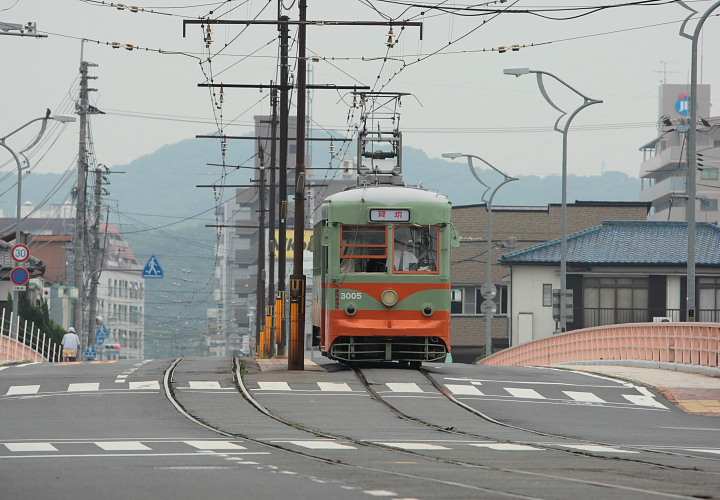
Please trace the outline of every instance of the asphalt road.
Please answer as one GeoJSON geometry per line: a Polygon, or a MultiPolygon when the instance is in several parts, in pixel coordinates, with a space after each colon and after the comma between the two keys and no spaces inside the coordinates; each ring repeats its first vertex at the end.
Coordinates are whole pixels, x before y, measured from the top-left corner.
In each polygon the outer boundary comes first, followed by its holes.
{"type": "Polygon", "coordinates": [[[247,359],[241,368],[229,358],[187,358],[177,361],[169,360],[25,365],[0,368],[0,499],[72,499],[90,494],[109,499],[145,498],[162,499],[338,499],[373,498],[418,499],[535,498],[549,499],[606,498],[720,498],[720,418],[686,414],[651,389],[610,378],[580,372],[542,368],[503,368],[455,364],[428,364],[423,372],[397,367],[365,366],[356,371],[331,362],[301,372],[261,371],[256,363],[247,359]]]}

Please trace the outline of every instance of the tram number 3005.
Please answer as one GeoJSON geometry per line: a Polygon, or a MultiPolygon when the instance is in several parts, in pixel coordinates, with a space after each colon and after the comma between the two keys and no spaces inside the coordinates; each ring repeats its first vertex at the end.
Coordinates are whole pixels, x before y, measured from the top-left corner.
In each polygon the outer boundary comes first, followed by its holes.
{"type": "Polygon", "coordinates": [[[360,300],[364,297],[363,296],[362,292],[340,292],[340,299],[343,300],[360,300]]]}

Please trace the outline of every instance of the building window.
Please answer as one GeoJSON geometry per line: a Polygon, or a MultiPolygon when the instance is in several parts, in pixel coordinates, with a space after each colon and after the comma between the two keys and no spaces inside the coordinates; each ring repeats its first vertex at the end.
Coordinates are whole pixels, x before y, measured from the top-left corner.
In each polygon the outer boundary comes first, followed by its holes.
{"type": "Polygon", "coordinates": [[[701,179],[704,180],[718,180],[718,168],[703,168],[701,171],[701,179]]]}
{"type": "Polygon", "coordinates": [[[720,321],[720,278],[701,278],[698,278],[698,302],[697,321],[704,322],[716,322],[720,321]]]}
{"type": "Polygon", "coordinates": [[[643,322],[649,320],[648,301],[648,278],[611,278],[585,278],[583,283],[584,323],[585,327],[614,324],[643,322]]]}
{"type": "Polygon", "coordinates": [[[718,200],[716,199],[701,199],[700,207],[701,211],[709,211],[711,212],[718,211],[718,200]]]}
{"type": "Polygon", "coordinates": [[[543,284],[542,297],[542,307],[550,307],[554,304],[552,302],[553,298],[552,293],[553,287],[552,289],[552,284],[543,284]]]}

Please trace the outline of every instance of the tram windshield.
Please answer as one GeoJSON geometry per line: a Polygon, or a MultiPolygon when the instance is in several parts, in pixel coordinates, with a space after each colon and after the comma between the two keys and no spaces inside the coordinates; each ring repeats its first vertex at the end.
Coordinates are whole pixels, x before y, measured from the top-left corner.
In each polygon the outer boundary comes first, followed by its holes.
{"type": "Polygon", "coordinates": [[[438,272],[437,256],[438,230],[437,226],[395,226],[393,230],[393,270],[398,273],[409,272],[438,272]]]}
{"type": "Polygon", "coordinates": [[[392,228],[392,255],[389,254],[388,235],[388,228],[383,226],[342,225],[341,230],[340,255],[340,273],[384,273],[388,271],[388,266],[391,262],[393,273],[438,273],[438,246],[439,228],[435,226],[396,226],[392,228]]]}

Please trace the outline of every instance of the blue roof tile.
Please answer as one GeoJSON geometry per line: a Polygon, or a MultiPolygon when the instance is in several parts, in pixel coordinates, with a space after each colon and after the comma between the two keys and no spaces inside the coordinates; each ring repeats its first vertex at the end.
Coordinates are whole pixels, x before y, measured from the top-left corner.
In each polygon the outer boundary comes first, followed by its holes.
{"type": "MultiPolygon", "coordinates": [[[[581,264],[625,264],[646,265],[669,264],[675,265],[686,264],[687,258],[687,224],[683,222],[629,221],[611,221],[585,231],[568,236],[567,262],[581,264]]],[[[699,222],[696,227],[696,265],[720,265],[720,226],[699,222]]],[[[510,264],[519,263],[560,263],[560,238],[549,242],[503,256],[501,262],[510,264]]]]}

